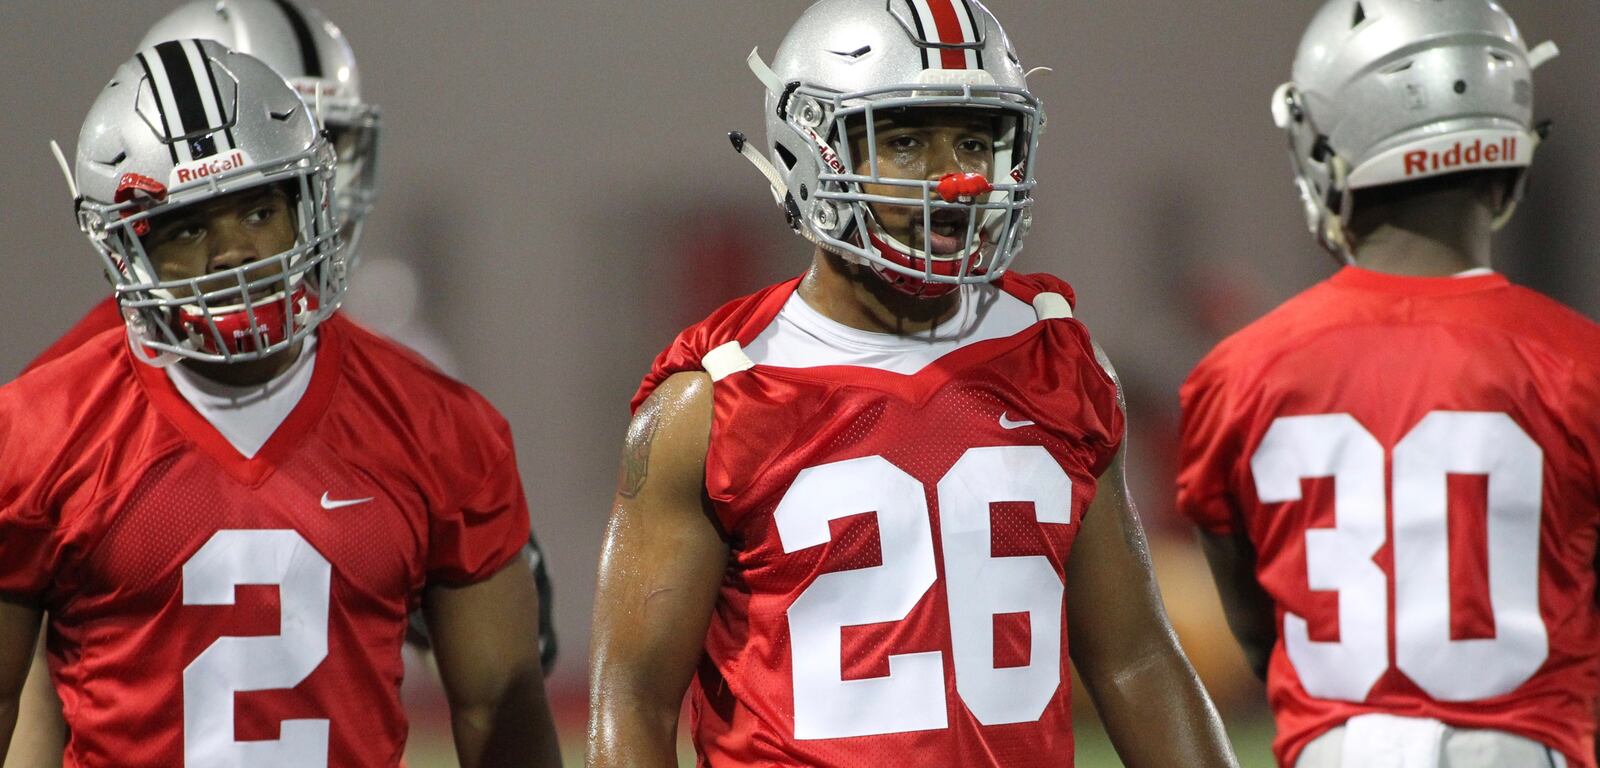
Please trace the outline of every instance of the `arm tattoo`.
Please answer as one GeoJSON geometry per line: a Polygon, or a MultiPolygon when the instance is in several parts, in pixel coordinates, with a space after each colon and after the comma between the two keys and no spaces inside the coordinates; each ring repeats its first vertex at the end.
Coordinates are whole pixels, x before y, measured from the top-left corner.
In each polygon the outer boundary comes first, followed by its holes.
{"type": "Polygon", "coordinates": [[[630,425],[623,454],[619,476],[618,493],[625,498],[634,498],[641,492],[647,476],[649,457],[659,424],[660,408],[658,400],[653,396],[645,402],[630,425]]]}

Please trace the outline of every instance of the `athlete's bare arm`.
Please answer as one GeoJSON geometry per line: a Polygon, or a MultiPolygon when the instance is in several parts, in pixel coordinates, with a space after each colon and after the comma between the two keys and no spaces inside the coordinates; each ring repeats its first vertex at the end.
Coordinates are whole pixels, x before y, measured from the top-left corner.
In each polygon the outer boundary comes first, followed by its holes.
{"type": "MultiPolygon", "coordinates": [[[[1097,494],[1086,513],[1066,566],[1066,580],[1070,652],[1079,674],[1096,705],[1122,762],[1131,768],[1182,766],[1218,768],[1238,765],[1217,712],[1178,643],[1166,615],[1152,571],[1145,538],[1125,480],[1125,447],[1100,477],[1097,494]]],[[[1116,377],[1102,353],[1102,365],[1116,377]]]]}
{"type": "Polygon", "coordinates": [[[453,728],[460,765],[464,768],[557,767],[561,764],[555,728],[545,696],[538,649],[539,610],[537,593],[525,552],[487,580],[467,587],[431,586],[424,595],[424,609],[439,671],[451,707],[453,728]]]}
{"type": "Polygon", "coordinates": [[[668,379],[637,412],[628,433],[616,495],[600,561],[592,646],[588,766],[592,768],[675,767],[677,721],[685,691],[703,651],[703,643],[730,551],[713,519],[704,496],[705,459],[712,416],[711,382],[706,375],[680,373],[668,379]]]}
{"type": "Polygon", "coordinates": [[[0,762],[2,768],[61,768],[65,746],[66,728],[60,701],[51,685],[43,647],[43,632],[22,692],[20,706],[10,750],[0,762]]]}
{"type": "Polygon", "coordinates": [[[1265,681],[1270,656],[1277,640],[1274,602],[1261,586],[1256,573],[1256,554],[1253,544],[1245,534],[1218,535],[1201,532],[1200,539],[1216,583],[1229,627],[1240,644],[1249,665],[1258,677],[1265,681]]]}
{"type": "Polygon", "coordinates": [[[42,613],[38,607],[9,601],[0,597],[0,758],[9,753],[22,690],[28,675],[35,639],[39,631],[42,613]]]}

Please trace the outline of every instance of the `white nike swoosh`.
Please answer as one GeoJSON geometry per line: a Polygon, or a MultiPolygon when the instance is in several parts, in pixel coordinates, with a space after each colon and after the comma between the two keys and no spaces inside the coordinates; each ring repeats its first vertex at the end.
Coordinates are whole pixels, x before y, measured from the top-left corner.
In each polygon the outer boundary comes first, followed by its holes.
{"type": "Polygon", "coordinates": [[[1036,426],[1035,421],[1012,421],[1008,418],[1008,414],[1003,412],[999,420],[1000,425],[1005,429],[1012,430],[1030,426],[1036,426]]]}
{"type": "Polygon", "coordinates": [[[320,501],[322,509],[327,510],[332,510],[361,504],[373,501],[373,497],[359,499],[343,500],[335,500],[330,498],[329,494],[325,492],[320,501]]]}

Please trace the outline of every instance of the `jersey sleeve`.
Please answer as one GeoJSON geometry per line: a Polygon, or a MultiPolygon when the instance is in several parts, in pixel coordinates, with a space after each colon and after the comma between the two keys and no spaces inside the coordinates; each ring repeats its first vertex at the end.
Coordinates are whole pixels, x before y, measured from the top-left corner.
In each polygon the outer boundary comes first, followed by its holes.
{"type": "Polygon", "coordinates": [[[17,429],[9,414],[0,409],[0,596],[26,603],[36,603],[41,600],[53,574],[58,540],[56,518],[46,508],[40,489],[44,484],[42,474],[25,468],[36,464],[28,458],[38,453],[37,448],[28,444],[30,436],[27,430],[17,429]]]}
{"type": "Polygon", "coordinates": [[[1204,531],[1215,535],[1231,535],[1238,531],[1237,507],[1230,478],[1241,459],[1237,407],[1231,400],[1227,379],[1207,361],[1201,363],[1180,389],[1181,416],[1177,500],[1177,511],[1204,531]]]}
{"type": "Polygon", "coordinates": [[[530,518],[508,427],[501,421],[496,432],[496,442],[503,445],[498,458],[489,460],[478,473],[467,473],[458,485],[464,492],[458,498],[435,509],[429,520],[429,546],[427,570],[429,583],[465,585],[483,581],[494,575],[522,550],[530,536],[530,518]]]}

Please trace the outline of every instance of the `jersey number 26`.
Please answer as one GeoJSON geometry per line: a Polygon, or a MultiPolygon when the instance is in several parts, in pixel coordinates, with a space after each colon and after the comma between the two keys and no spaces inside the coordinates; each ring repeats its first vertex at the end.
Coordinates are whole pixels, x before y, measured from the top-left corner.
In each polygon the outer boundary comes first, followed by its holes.
{"type": "MultiPolygon", "coordinates": [[[[775,512],[776,525],[786,554],[824,545],[830,540],[830,521],[867,512],[876,513],[881,545],[882,565],[819,575],[792,604],[787,614],[791,633],[796,739],[828,739],[946,728],[948,717],[942,653],[937,651],[888,656],[888,676],[856,680],[842,679],[842,628],[904,620],[937,580],[931,521],[924,484],[879,455],[808,468],[799,473],[775,512]]],[[[937,484],[956,690],[970,712],[985,725],[1037,721],[1061,685],[1063,582],[1045,556],[992,557],[990,504],[1004,502],[1032,502],[1039,524],[1070,525],[1072,480],[1050,454],[1039,445],[971,448],[937,484]],[[994,615],[1027,613],[1032,649],[1028,666],[997,668],[994,663],[994,615]]]]}

